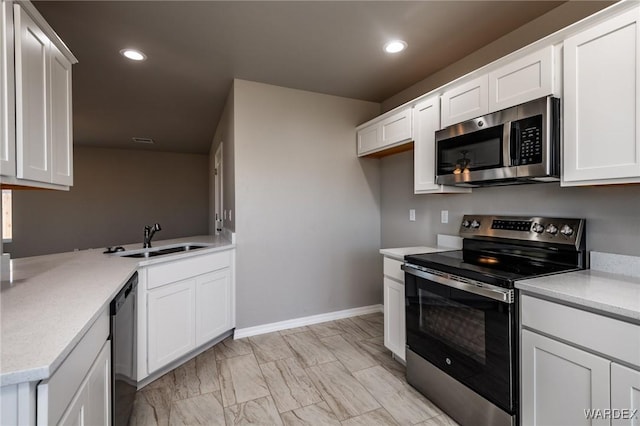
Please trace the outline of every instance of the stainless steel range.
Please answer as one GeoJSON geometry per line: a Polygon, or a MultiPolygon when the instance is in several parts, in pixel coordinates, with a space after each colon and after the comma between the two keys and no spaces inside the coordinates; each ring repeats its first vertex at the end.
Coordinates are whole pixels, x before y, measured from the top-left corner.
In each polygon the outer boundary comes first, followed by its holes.
{"type": "Polygon", "coordinates": [[[405,256],[405,279],[407,344],[407,381],[462,425],[518,425],[518,294],[513,285],[517,280],[584,269],[586,265],[585,221],[581,219],[471,215],[465,215],[460,226],[460,234],[463,238],[463,250],[405,256]]]}

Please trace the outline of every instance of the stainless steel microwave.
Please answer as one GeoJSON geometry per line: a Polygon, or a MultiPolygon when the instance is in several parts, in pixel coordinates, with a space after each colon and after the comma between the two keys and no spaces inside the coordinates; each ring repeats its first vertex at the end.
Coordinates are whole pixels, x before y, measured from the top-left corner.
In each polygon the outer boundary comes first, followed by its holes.
{"type": "Polygon", "coordinates": [[[436,132],[436,184],[470,187],[504,185],[526,183],[559,181],[560,171],[560,99],[549,96],[451,126],[436,132]]]}

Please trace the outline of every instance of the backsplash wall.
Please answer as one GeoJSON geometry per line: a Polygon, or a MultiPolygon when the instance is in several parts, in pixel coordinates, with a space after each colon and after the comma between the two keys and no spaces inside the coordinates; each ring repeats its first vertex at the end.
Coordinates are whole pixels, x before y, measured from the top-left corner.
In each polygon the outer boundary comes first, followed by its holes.
{"type": "Polygon", "coordinates": [[[413,150],[372,161],[381,161],[381,232],[382,248],[423,245],[435,246],[437,233],[457,235],[462,216],[468,214],[538,215],[556,217],[574,217],[587,219],[587,250],[640,256],[640,185],[621,185],[582,187],[560,187],[559,183],[524,185],[475,189],[469,194],[450,194],[414,195],[413,190],[413,150]],[[449,224],[441,224],[441,210],[449,210],[449,224]],[[409,222],[409,209],[416,209],[416,222],[409,222]]]}

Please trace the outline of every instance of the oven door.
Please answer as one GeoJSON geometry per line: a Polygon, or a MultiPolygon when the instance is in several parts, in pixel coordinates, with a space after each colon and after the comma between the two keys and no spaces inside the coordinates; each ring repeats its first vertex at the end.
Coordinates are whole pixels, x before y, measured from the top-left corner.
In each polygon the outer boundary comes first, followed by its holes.
{"type": "Polygon", "coordinates": [[[457,281],[454,276],[404,264],[405,278],[407,347],[452,377],[465,385],[510,414],[516,413],[516,329],[516,307],[514,291],[480,283],[472,283],[468,280],[457,281]]]}

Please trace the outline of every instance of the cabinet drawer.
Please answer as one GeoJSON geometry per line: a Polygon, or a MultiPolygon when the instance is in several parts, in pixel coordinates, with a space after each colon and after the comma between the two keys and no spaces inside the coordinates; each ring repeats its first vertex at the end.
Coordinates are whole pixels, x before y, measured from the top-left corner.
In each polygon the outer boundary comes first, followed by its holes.
{"type": "Polygon", "coordinates": [[[160,286],[220,269],[231,266],[231,259],[230,250],[221,252],[197,256],[176,261],[155,265],[148,267],[147,276],[147,289],[152,289],[160,286]]]}
{"type": "Polygon", "coordinates": [[[524,295],[521,298],[522,326],[533,329],[581,346],[636,366],[640,366],[640,326],[578,309],[524,295]]]}
{"type": "Polygon", "coordinates": [[[76,393],[108,338],[109,332],[109,309],[107,308],[100,315],[84,336],[50,378],[40,383],[37,389],[37,424],[57,424],[76,393]]]}
{"type": "Polygon", "coordinates": [[[384,257],[383,264],[383,272],[387,277],[392,278],[400,282],[404,282],[404,272],[401,268],[403,262],[388,257],[384,257]]]}

